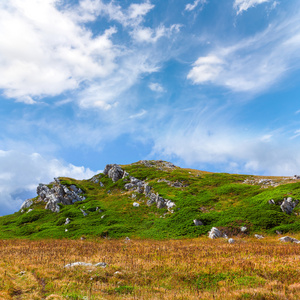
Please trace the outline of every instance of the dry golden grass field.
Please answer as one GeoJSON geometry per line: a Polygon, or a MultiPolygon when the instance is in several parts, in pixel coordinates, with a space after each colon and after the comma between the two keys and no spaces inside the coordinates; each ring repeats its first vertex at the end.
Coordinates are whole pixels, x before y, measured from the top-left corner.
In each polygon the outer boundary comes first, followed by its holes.
{"type": "Polygon", "coordinates": [[[79,240],[42,240],[38,241],[22,240],[0,240],[0,299],[223,299],[300,299],[300,244],[278,242],[278,236],[257,240],[249,237],[237,239],[235,244],[229,244],[225,239],[209,240],[206,236],[197,239],[183,240],[157,241],[149,240],[108,240],[102,239],[97,241],[79,240]],[[104,262],[108,264],[106,268],[91,266],[80,266],[68,268],[63,268],[66,264],[79,261],[93,263],[104,262]]]}

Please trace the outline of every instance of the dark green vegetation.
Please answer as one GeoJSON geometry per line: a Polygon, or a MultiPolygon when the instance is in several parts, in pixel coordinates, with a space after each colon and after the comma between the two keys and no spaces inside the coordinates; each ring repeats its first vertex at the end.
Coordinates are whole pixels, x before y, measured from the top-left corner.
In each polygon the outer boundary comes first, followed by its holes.
{"type": "Polygon", "coordinates": [[[152,185],[152,191],[167,199],[172,200],[176,205],[173,214],[166,209],[158,209],[154,204],[149,207],[146,203],[148,199],[142,194],[124,189],[124,181],[120,180],[115,183],[102,173],[97,176],[104,187],[89,180],[78,180],[67,178],[60,178],[61,183],[68,186],[74,184],[83,190],[86,200],[73,205],[61,206],[61,210],[58,214],[44,209],[45,202],[35,202],[32,207],[33,211],[26,213],[27,209],[23,213],[19,212],[0,218],[0,238],[13,238],[17,237],[34,238],[78,238],[82,236],[91,237],[108,237],[115,238],[126,237],[164,239],[190,237],[196,237],[207,233],[213,226],[223,230],[229,235],[240,234],[240,227],[245,225],[248,229],[248,233],[273,233],[277,230],[284,232],[293,232],[300,231],[300,203],[291,215],[282,212],[279,205],[272,205],[267,202],[271,199],[279,203],[285,196],[300,200],[300,182],[277,177],[271,178],[278,186],[266,186],[258,183],[259,177],[244,175],[237,175],[221,173],[208,173],[195,170],[162,167],[159,162],[153,162],[151,167],[138,163],[121,167],[131,175],[152,185]],[[203,222],[204,226],[194,226],[193,219],[198,219],[203,222]],[[179,182],[183,187],[171,187],[173,182],[179,182]],[[254,184],[244,184],[245,179],[254,180],[254,184]],[[141,206],[133,208],[133,202],[138,202],[141,206]],[[87,212],[88,216],[84,217],[80,208],[87,212]],[[71,220],[70,224],[65,225],[66,217],[71,220]]]}

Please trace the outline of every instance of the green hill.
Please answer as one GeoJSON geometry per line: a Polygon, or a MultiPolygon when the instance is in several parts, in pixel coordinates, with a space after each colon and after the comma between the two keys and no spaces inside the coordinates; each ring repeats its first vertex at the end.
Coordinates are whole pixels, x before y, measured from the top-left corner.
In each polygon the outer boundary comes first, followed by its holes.
{"type": "Polygon", "coordinates": [[[13,214],[0,218],[0,238],[30,238],[34,239],[45,238],[65,238],[96,237],[118,238],[125,237],[163,239],[193,237],[205,234],[213,227],[219,228],[229,236],[236,235],[259,233],[292,232],[300,231],[300,204],[289,214],[283,211],[280,206],[285,198],[300,199],[300,181],[292,178],[274,177],[265,177],[219,173],[212,173],[176,167],[169,163],[161,161],[143,161],[121,166],[124,178],[114,181],[107,175],[99,174],[88,180],[77,180],[69,178],[59,178],[59,183],[53,182],[47,185],[48,190],[54,187],[80,190],[81,199],[77,200],[71,205],[57,204],[57,213],[45,208],[46,203],[39,197],[32,199],[32,205],[13,214]],[[246,233],[241,233],[241,226],[247,227],[246,233]],[[132,182],[139,182],[138,185],[127,185],[132,182]],[[196,226],[194,220],[203,225],[196,226]]]}

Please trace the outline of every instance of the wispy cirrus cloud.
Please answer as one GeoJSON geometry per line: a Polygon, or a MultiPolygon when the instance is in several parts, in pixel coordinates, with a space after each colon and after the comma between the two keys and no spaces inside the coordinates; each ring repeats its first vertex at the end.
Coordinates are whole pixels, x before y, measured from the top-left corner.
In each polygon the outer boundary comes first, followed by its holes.
{"type": "Polygon", "coordinates": [[[208,2],[206,1],[208,0],[195,0],[194,3],[190,4],[192,3],[190,3],[185,6],[185,10],[188,11],[192,11],[198,7],[199,5],[203,5],[208,2]]]}
{"type": "Polygon", "coordinates": [[[291,72],[299,68],[300,66],[299,60],[300,54],[298,50],[300,46],[300,14],[298,10],[290,19],[278,23],[271,24],[268,28],[252,37],[244,39],[231,46],[223,47],[219,45],[213,50],[205,56],[199,57],[188,74],[187,77],[195,84],[211,84],[221,86],[236,92],[244,92],[257,93],[268,89],[291,72]]]}
{"type": "MultiPolygon", "coordinates": [[[[271,0],[235,0],[233,7],[236,9],[238,15],[239,14],[243,12],[243,11],[247,11],[249,8],[254,7],[257,5],[268,2],[273,1],[271,0]]],[[[274,2],[276,2],[275,0],[274,2]]]]}

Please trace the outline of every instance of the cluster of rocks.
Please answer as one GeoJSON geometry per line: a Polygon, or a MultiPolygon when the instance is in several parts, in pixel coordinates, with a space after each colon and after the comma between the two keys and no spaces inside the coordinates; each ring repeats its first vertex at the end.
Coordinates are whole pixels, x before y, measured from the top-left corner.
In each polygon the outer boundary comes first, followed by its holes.
{"type": "Polygon", "coordinates": [[[280,184],[275,182],[271,179],[265,178],[261,179],[248,179],[244,180],[243,184],[254,185],[259,185],[263,188],[266,188],[270,186],[275,187],[279,185],[280,184]]]}
{"type": "MultiPolygon", "coordinates": [[[[85,200],[85,197],[81,195],[83,193],[81,189],[76,187],[75,185],[67,186],[61,184],[58,178],[54,178],[54,181],[51,188],[44,184],[40,184],[37,188],[38,202],[46,202],[45,208],[50,210],[54,212],[60,212],[59,204],[68,205],[74,204],[76,202],[85,200]]],[[[30,207],[33,203],[32,199],[28,199],[22,204],[21,209],[30,207]]]]}
{"type": "Polygon", "coordinates": [[[294,174],[293,179],[296,180],[300,179],[300,175],[295,175],[294,174]]]}
{"type": "MultiPolygon", "coordinates": [[[[142,193],[148,198],[147,205],[151,205],[155,203],[158,208],[167,208],[169,211],[176,206],[175,203],[169,200],[162,197],[157,193],[152,193],[151,188],[146,182],[129,175],[129,173],[123,170],[119,165],[115,164],[107,164],[103,172],[105,176],[106,174],[110,178],[115,182],[119,180],[119,179],[123,179],[127,178],[129,182],[124,185],[124,188],[127,190],[134,191],[138,193],[142,193]]],[[[138,207],[137,204],[133,206],[138,207]]]]}
{"type": "Polygon", "coordinates": [[[187,187],[189,185],[185,184],[184,184],[178,181],[172,182],[173,181],[169,181],[165,179],[161,179],[157,180],[158,184],[160,182],[164,182],[168,184],[169,186],[177,188],[187,187]]]}
{"type": "Polygon", "coordinates": [[[298,205],[299,201],[300,200],[293,200],[292,196],[287,198],[284,198],[283,201],[278,201],[277,203],[272,199],[267,202],[271,205],[280,205],[281,210],[286,213],[288,214],[292,214],[293,211],[296,206],[298,205]]]}
{"type": "Polygon", "coordinates": [[[96,175],[94,176],[89,180],[96,184],[98,184],[99,182],[100,187],[104,187],[104,184],[100,181],[101,177],[101,175],[96,175]]]}
{"type": "Polygon", "coordinates": [[[137,163],[145,165],[147,167],[158,167],[159,170],[162,170],[164,168],[170,168],[172,169],[176,167],[175,165],[169,162],[160,160],[154,161],[144,160],[142,160],[137,163]]]}

